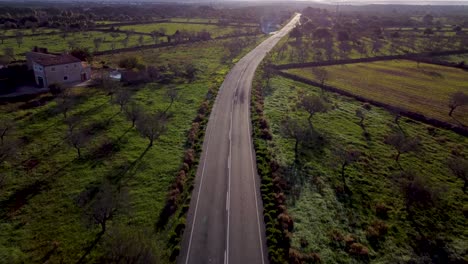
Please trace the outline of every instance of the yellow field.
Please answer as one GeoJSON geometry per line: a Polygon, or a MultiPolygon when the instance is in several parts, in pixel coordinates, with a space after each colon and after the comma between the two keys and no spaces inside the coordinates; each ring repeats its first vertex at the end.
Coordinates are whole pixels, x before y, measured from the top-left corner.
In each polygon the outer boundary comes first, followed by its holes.
{"type": "MultiPolygon", "coordinates": [[[[457,91],[468,93],[468,72],[454,68],[421,63],[418,68],[416,61],[396,60],[369,63],[329,66],[324,67],[328,73],[326,84],[366,98],[409,110],[429,117],[456,124],[461,123],[468,126],[468,106],[457,108],[452,119],[448,114],[449,110],[448,103],[451,94],[457,91]]],[[[311,68],[291,69],[286,72],[310,79],[315,78],[311,68]]]]}

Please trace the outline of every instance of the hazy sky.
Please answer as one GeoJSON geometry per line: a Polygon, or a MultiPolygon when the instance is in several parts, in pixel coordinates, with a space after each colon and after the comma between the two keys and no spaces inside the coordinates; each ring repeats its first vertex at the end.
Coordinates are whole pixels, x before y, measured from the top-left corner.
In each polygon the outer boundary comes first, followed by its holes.
{"type": "Polygon", "coordinates": [[[468,5],[468,0],[314,0],[315,2],[328,3],[335,3],[358,4],[419,4],[423,5],[432,4],[432,5],[437,4],[447,4],[468,5]]]}

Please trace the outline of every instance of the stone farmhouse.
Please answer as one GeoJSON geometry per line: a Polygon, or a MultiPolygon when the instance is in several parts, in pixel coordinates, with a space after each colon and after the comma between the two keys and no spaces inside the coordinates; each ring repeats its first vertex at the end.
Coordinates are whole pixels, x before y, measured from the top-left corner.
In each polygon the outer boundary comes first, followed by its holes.
{"type": "Polygon", "coordinates": [[[53,54],[49,54],[46,49],[40,49],[36,48],[31,52],[26,53],[28,69],[33,70],[36,83],[40,88],[46,88],[55,83],[62,84],[72,84],[82,82],[90,79],[91,75],[91,68],[88,64],[73,56],[68,54],[63,54],[59,55],[53,54]]]}

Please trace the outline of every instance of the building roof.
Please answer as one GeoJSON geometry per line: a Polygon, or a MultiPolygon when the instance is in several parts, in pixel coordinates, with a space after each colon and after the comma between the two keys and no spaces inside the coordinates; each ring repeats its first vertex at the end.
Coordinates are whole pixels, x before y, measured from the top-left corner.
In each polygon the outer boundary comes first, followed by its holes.
{"type": "Polygon", "coordinates": [[[67,54],[62,54],[64,55],[60,55],[51,57],[41,57],[33,58],[33,61],[41,65],[46,67],[49,66],[60,65],[81,62],[81,60],[71,55],[67,54]]]}
{"type": "Polygon", "coordinates": [[[55,57],[56,55],[44,53],[31,51],[26,53],[26,57],[32,59],[32,60],[36,60],[42,58],[48,58],[55,57]]]}

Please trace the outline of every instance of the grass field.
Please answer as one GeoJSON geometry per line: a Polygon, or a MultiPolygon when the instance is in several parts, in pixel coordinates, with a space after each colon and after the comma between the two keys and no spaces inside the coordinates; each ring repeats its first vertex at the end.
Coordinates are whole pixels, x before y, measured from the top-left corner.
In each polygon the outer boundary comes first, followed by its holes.
{"type": "MultiPolygon", "coordinates": [[[[124,47],[122,40],[127,36],[124,34],[119,34],[119,36],[115,38],[111,37],[110,33],[106,33],[94,31],[78,33],[70,33],[64,38],[61,34],[29,37],[25,36],[23,40],[23,44],[19,46],[15,38],[5,40],[3,45],[0,45],[0,49],[7,47],[12,47],[17,55],[19,59],[24,58],[24,53],[30,51],[35,46],[44,47],[48,48],[50,52],[64,52],[70,50],[70,45],[74,45],[78,47],[88,47],[92,52],[96,50],[94,42],[94,38],[102,38],[103,42],[100,46],[99,51],[108,50],[112,50],[112,42],[114,42],[116,49],[124,47]]],[[[129,38],[128,47],[139,46],[139,35],[133,35],[129,38]]],[[[143,40],[143,45],[147,45],[154,44],[153,39],[149,36],[144,36],[143,40]]]]}
{"type": "Polygon", "coordinates": [[[207,25],[197,24],[193,24],[161,23],[155,23],[153,24],[146,24],[126,26],[119,27],[120,30],[134,30],[135,32],[150,33],[153,31],[157,31],[161,29],[164,29],[167,35],[173,35],[177,30],[181,31],[183,30],[191,32],[200,32],[205,30],[208,32],[210,32],[212,37],[216,37],[233,33],[237,29],[242,31],[246,29],[241,27],[227,26],[207,25]]]}
{"type": "MultiPolygon", "coordinates": [[[[450,95],[454,92],[459,91],[468,92],[468,75],[464,70],[428,64],[420,64],[419,69],[416,62],[401,60],[388,61],[331,66],[324,67],[328,73],[327,84],[363,97],[405,109],[447,122],[458,124],[456,120],[448,116],[449,109],[448,104],[450,95]]],[[[456,119],[468,126],[468,107],[461,107],[452,114],[456,119]]],[[[287,72],[311,79],[316,78],[310,68],[286,70],[287,72]]]]}
{"type": "Polygon", "coordinates": [[[5,36],[14,36],[19,32],[23,33],[25,35],[38,34],[47,33],[56,32],[60,31],[58,29],[46,28],[39,28],[33,33],[31,29],[14,29],[4,30],[5,36]]]}
{"type": "MultiPolygon", "coordinates": [[[[69,116],[85,116],[80,125],[92,131],[91,141],[82,149],[84,159],[76,159],[76,151],[65,142],[67,127],[63,121],[63,117],[56,112],[56,103],[50,102],[45,105],[22,110],[22,103],[2,105],[0,109],[1,116],[14,119],[16,127],[15,134],[23,143],[16,159],[0,166],[0,173],[7,176],[5,185],[1,187],[0,202],[2,206],[0,222],[0,259],[9,263],[34,263],[39,262],[60,263],[76,263],[89,247],[96,241],[85,262],[90,263],[99,262],[100,257],[116,247],[108,246],[117,240],[134,241],[139,249],[150,249],[158,263],[168,263],[167,241],[169,236],[165,230],[157,231],[155,226],[167,197],[169,186],[173,183],[182,160],[186,134],[207,91],[212,87],[219,87],[230,65],[221,61],[225,51],[222,42],[205,42],[191,45],[146,51],[142,54],[147,64],[159,64],[162,57],[164,63],[179,64],[183,55],[185,64],[189,60],[198,68],[203,69],[193,83],[176,83],[169,85],[151,84],[130,88],[133,99],[147,111],[165,110],[171,102],[165,96],[169,86],[175,86],[180,95],[170,109],[172,116],[168,124],[168,131],[147,151],[148,140],[140,136],[117,106],[109,103],[109,97],[98,88],[85,88],[74,91],[79,103],[71,110],[69,116]],[[109,221],[106,233],[98,240],[100,227],[85,221],[83,210],[78,204],[79,198],[110,179],[119,181],[128,193],[126,210],[120,211],[109,221]],[[98,153],[110,142],[113,147],[105,156],[98,153]]],[[[119,57],[132,54],[119,54],[119,57]]]]}
{"type": "MultiPolygon", "coordinates": [[[[441,247],[452,255],[467,259],[466,248],[468,222],[461,212],[465,208],[468,201],[462,190],[463,182],[452,175],[446,164],[447,159],[455,152],[466,157],[468,153],[468,139],[446,130],[441,130],[404,118],[400,121],[402,128],[408,136],[421,138],[422,148],[416,153],[402,155],[400,163],[402,168],[407,171],[413,171],[420,175],[428,185],[439,192],[435,197],[436,203],[425,209],[421,208],[414,214],[410,214],[405,207],[405,200],[402,189],[395,182],[395,175],[401,170],[395,161],[395,150],[383,143],[385,136],[391,131],[397,129],[391,114],[383,109],[374,107],[366,112],[365,126],[368,134],[366,138],[355,114],[356,109],[362,108],[362,104],[352,99],[329,93],[325,94],[333,107],[328,113],[316,114],[312,120],[315,131],[324,137],[321,144],[301,144],[299,151],[300,165],[294,166],[294,141],[283,137],[280,128],[281,120],[286,116],[307,121],[307,114],[296,106],[300,94],[321,95],[320,89],[280,77],[274,77],[269,88],[265,90],[265,113],[273,135],[273,144],[269,148],[283,168],[283,175],[289,181],[292,188],[288,193],[288,210],[294,221],[294,228],[292,242],[293,247],[304,253],[317,253],[323,263],[421,263],[426,253],[431,257],[434,240],[438,238],[441,247]],[[333,151],[342,146],[360,151],[362,155],[358,162],[347,167],[346,172],[346,181],[352,195],[347,198],[342,194],[343,187],[339,170],[333,151]],[[350,243],[358,243],[367,248],[368,254],[358,252],[355,256],[349,247],[350,243]],[[376,226],[383,226],[386,231],[378,235],[377,243],[370,235],[376,226]],[[378,208],[388,208],[388,216],[378,214],[378,208]],[[432,241],[424,247],[426,239],[432,241]]],[[[440,250],[441,263],[447,263],[440,250]]]]}
{"type": "Polygon", "coordinates": [[[462,54],[460,55],[442,56],[436,57],[435,59],[443,61],[451,62],[456,63],[465,62],[466,65],[468,62],[468,54],[462,54]]]}
{"type": "MultiPolygon", "coordinates": [[[[356,59],[360,58],[393,55],[403,55],[409,53],[421,53],[431,51],[443,51],[464,49],[467,47],[463,47],[459,37],[451,39],[447,38],[435,38],[431,40],[427,38],[422,38],[420,34],[411,32],[402,34],[402,37],[394,39],[390,37],[384,39],[380,39],[380,48],[372,52],[374,41],[369,37],[362,37],[354,43],[350,41],[344,42],[349,50],[343,54],[340,48],[341,43],[334,38],[331,60],[348,59],[356,59]]],[[[274,64],[282,64],[308,62],[328,61],[330,59],[324,46],[329,46],[329,44],[322,44],[318,41],[313,39],[304,37],[299,44],[295,39],[285,36],[275,48],[271,54],[272,59],[274,64]]]]}

